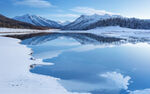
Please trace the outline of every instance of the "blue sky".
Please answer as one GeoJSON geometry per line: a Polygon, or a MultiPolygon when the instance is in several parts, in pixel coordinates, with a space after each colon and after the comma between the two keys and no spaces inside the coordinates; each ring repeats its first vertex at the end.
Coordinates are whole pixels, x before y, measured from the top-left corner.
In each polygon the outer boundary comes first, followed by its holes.
{"type": "Polygon", "coordinates": [[[65,21],[66,20],[73,20],[78,17],[82,14],[86,14],[88,15],[96,13],[101,14],[106,13],[119,14],[123,16],[131,17],[135,17],[145,19],[150,19],[150,0],[0,0],[0,13],[4,15],[9,17],[13,17],[19,15],[28,14],[26,13],[39,15],[50,19],[57,20],[65,21]]]}

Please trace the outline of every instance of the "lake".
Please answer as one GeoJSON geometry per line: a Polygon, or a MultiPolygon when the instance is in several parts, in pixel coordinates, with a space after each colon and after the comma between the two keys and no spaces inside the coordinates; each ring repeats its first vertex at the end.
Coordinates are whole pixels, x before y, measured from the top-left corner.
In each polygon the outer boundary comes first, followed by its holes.
{"type": "Polygon", "coordinates": [[[130,92],[137,90],[141,90],[145,89],[150,88],[150,44],[143,42],[136,42],[134,41],[130,42],[126,40],[118,38],[109,37],[105,37],[91,34],[65,33],[66,34],[60,33],[48,34],[50,35],[39,36],[23,40],[22,43],[26,45],[33,50],[32,56],[36,59],[42,59],[46,63],[53,63],[53,65],[38,65],[29,71],[33,73],[55,77],[60,79],[59,83],[69,91],[76,92],[96,94],[131,94],[130,92]]]}

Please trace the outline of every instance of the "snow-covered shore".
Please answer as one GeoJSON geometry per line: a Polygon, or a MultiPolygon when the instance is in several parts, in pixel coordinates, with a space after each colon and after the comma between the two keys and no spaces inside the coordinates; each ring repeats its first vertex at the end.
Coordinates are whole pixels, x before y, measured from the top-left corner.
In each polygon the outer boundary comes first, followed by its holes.
{"type": "Polygon", "coordinates": [[[20,34],[18,35],[22,34],[26,34],[35,33],[48,32],[56,32],[61,30],[57,29],[53,29],[43,30],[29,29],[22,29],[8,28],[0,28],[0,35],[16,35],[20,34]]]}
{"type": "Polygon", "coordinates": [[[79,31],[56,31],[59,32],[77,32],[82,33],[80,32],[85,33],[90,33],[98,35],[112,37],[123,38],[127,38],[127,39],[132,37],[137,38],[145,38],[150,39],[150,30],[138,29],[133,29],[117,26],[109,26],[105,27],[99,27],[94,29],[79,31]]]}
{"type": "Polygon", "coordinates": [[[52,29],[44,30],[30,29],[22,29],[8,28],[0,28],[0,32],[5,32],[3,33],[7,32],[11,33],[16,32],[27,32],[25,33],[30,32],[40,32],[43,31],[41,32],[46,31],[58,31],[60,29],[52,29]]]}
{"type": "Polygon", "coordinates": [[[5,94],[79,94],[77,93],[73,93],[69,92],[63,87],[58,83],[58,79],[52,77],[39,75],[29,72],[30,68],[30,65],[35,64],[43,64],[41,60],[30,60],[31,56],[29,54],[31,53],[31,49],[28,48],[24,45],[19,44],[20,40],[11,38],[1,37],[0,38],[0,45],[1,43],[0,50],[0,76],[1,74],[0,81],[0,93],[5,94]]]}

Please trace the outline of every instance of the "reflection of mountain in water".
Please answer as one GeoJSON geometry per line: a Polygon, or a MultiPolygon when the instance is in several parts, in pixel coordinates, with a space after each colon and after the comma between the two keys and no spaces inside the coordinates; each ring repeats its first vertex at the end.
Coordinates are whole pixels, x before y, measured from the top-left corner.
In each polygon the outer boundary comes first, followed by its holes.
{"type": "Polygon", "coordinates": [[[21,43],[25,44],[34,45],[44,43],[48,41],[54,40],[60,37],[64,37],[76,39],[75,40],[82,44],[94,44],[109,43],[119,43],[123,42],[123,39],[125,42],[125,39],[112,37],[106,37],[98,35],[87,33],[52,33],[50,34],[45,35],[41,36],[38,36],[23,40],[23,42],[21,43]]]}
{"type": "MultiPolygon", "coordinates": [[[[31,65],[30,72],[42,75],[50,76],[61,79],[59,81],[63,87],[69,91],[74,92],[89,92],[92,94],[129,94],[128,90],[134,90],[146,88],[150,88],[150,85],[148,84],[150,77],[148,73],[150,64],[149,63],[150,59],[149,56],[150,54],[149,45],[144,43],[140,44],[133,45],[129,44],[122,46],[114,46],[127,43],[147,42],[149,41],[147,40],[133,37],[125,39],[112,37],[109,37],[87,33],[50,33],[52,34],[41,35],[23,40],[22,43],[27,45],[31,48],[33,52],[32,56],[36,59],[42,59],[42,61],[47,63],[31,65]],[[52,63],[55,65],[46,65],[48,63],[52,63]],[[130,83],[130,79],[134,82],[135,83],[130,83]],[[81,45],[86,44],[88,45],[81,45]],[[142,86],[141,82],[142,80],[142,86]]],[[[26,35],[22,38],[27,38],[26,35]]]]}

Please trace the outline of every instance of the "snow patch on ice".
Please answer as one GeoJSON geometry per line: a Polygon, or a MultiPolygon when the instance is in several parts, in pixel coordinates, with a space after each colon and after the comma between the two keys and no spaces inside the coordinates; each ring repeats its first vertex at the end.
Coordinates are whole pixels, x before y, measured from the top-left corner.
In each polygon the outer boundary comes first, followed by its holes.
{"type": "Polygon", "coordinates": [[[114,72],[107,72],[99,75],[101,76],[99,77],[103,77],[107,79],[107,83],[111,86],[114,86],[112,87],[116,88],[114,87],[127,90],[128,89],[129,81],[131,78],[130,76],[125,76],[120,73],[114,72]]]}

